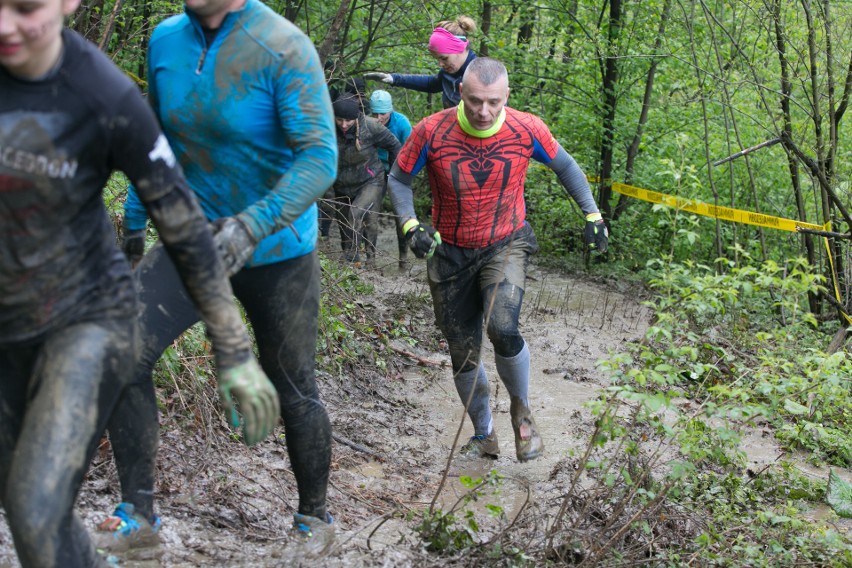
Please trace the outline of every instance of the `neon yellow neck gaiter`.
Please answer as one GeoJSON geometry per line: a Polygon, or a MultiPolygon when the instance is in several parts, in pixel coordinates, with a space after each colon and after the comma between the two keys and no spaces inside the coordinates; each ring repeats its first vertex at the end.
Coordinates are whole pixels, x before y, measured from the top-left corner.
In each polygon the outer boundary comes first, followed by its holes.
{"type": "Polygon", "coordinates": [[[457,119],[460,126],[465,133],[476,138],[486,138],[492,136],[498,132],[504,123],[506,114],[505,107],[501,110],[500,114],[494,124],[488,130],[477,130],[470,124],[464,112],[464,102],[460,100],[457,110],[457,119]]]}

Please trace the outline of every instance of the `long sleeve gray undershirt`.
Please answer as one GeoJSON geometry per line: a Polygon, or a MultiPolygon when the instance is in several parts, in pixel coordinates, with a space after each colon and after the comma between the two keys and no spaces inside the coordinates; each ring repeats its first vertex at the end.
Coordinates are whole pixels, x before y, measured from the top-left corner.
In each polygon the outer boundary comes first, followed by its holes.
{"type": "Polygon", "coordinates": [[[393,209],[401,223],[416,217],[414,209],[413,193],[411,186],[413,176],[402,171],[396,163],[394,162],[389,173],[388,180],[388,190],[391,200],[393,209]]]}
{"type": "Polygon", "coordinates": [[[555,172],[561,184],[578,205],[585,215],[599,212],[585,175],[574,159],[559,144],[555,158],[547,166],[555,172]]]}

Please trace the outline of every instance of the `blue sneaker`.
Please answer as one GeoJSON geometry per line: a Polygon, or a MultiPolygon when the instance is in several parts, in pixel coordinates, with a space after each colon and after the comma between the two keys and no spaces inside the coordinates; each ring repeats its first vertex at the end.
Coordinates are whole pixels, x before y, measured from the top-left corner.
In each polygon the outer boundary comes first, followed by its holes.
{"type": "Polygon", "coordinates": [[[98,532],[95,537],[95,543],[97,548],[103,551],[111,553],[122,553],[131,549],[157,546],[160,542],[158,534],[161,524],[159,517],[155,517],[153,524],[141,515],[135,513],[135,507],[132,503],[122,502],[117,506],[112,515],[98,525],[98,532]]]}
{"type": "Polygon", "coordinates": [[[321,555],[327,552],[335,541],[335,532],[334,519],[327,511],[325,520],[314,517],[297,513],[294,514],[293,533],[302,542],[303,546],[304,552],[311,555],[321,555]]]}

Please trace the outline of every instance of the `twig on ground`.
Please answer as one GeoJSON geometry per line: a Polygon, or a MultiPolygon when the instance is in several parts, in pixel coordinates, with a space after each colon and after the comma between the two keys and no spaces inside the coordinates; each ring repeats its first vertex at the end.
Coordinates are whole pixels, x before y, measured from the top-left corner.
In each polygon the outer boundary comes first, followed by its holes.
{"type": "Polygon", "coordinates": [[[434,361],[420,356],[412,352],[388,343],[388,347],[395,352],[415,361],[422,366],[443,368],[448,364],[444,361],[434,361]]]}
{"type": "Polygon", "coordinates": [[[364,453],[382,461],[386,461],[387,457],[366,447],[351,441],[335,433],[332,433],[332,438],[336,441],[353,449],[362,453],[364,453]]]}

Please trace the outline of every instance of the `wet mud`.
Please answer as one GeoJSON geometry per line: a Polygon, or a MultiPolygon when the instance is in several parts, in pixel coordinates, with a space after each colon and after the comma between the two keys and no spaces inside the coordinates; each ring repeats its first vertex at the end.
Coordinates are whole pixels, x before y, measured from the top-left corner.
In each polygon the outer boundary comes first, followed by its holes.
{"type": "MultiPolygon", "coordinates": [[[[144,567],[167,566],[440,566],[443,561],[424,552],[412,530],[418,512],[434,507],[449,512],[468,494],[468,478],[484,478],[494,470],[502,479],[498,490],[469,507],[484,513],[486,505],[499,506],[509,520],[532,504],[547,505],[566,478],[558,471],[583,449],[594,427],[586,403],[598,397],[606,382],[595,362],[645,333],[651,314],[641,303],[642,291],[618,283],[593,280],[581,273],[561,274],[532,265],[521,317],[521,331],[531,350],[530,404],[546,447],[542,458],[523,464],[515,459],[508,395],[497,377],[491,345],[486,341],[482,356],[491,383],[492,407],[501,453],[497,460],[469,458],[454,453],[473,433],[452,383],[448,352],[433,324],[423,262],[409,257],[410,265],[400,270],[396,256],[396,239],[386,222],[382,227],[375,266],[355,268],[361,278],[373,286],[372,294],[352,299],[376,322],[406,318],[417,344],[391,339],[386,371],[380,372],[366,363],[339,373],[319,372],[320,389],[335,431],[328,510],[336,517],[337,542],[321,563],[306,557],[288,531],[298,500],[281,427],[274,438],[248,449],[224,435],[220,416],[202,416],[193,430],[173,416],[164,415],[157,489],[157,509],[163,520],[161,547],[146,558],[122,558],[124,566],[144,567]]],[[[119,499],[114,468],[107,455],[95,460],[76,507],[92,529],[119,499]]],[[[771,432],[759,427],[745,434],[743,445],[753,471],[774,464],[781,454],[771,432]]],[[[0,567],[17,566],[4,516],[0,517],[0,567]]],[[[320,246],[330,258],[341,259],[339,243],[333,240],[320,246]]],[[[824,479],[828,472],[800,462],[802,472],[824,479]]],[[[818,507],[810,513],[815,520],[831,518],[831,511],[818,507]]],[[[850,523],[844,520],[837,525],[848,532],[850,523]]]]}

